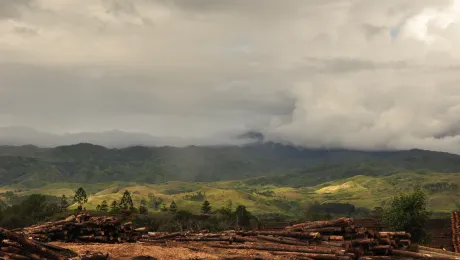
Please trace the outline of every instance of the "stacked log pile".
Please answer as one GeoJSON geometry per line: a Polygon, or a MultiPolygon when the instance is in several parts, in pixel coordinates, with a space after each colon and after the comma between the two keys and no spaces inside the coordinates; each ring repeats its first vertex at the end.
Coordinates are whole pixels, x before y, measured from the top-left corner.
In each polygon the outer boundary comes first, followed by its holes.
{"type": "MultiPolygon", "coordinates": [[[[411,244],[411,234],[404,232],[385,232],[363,227],[362,223],[355,223],[353,219],[344,218],[328,221],[321,221],[307,222],[286,227],[282,229],[260,230],[231,230],[215,233],[205,231],[195,232],[181,232],[171,233],[149,232],[144,228],[134,229],[132,223],[123,224],[117,219],[113,217],[92,217],[86,214],[82,214],[59,221],[33,226],[20,230],[28,240],[40,245],[46,245],[41,243],[51,241],[78,242],[100,242],[104,243],[125,242],[138,242],[154,244],[166,244],[170,242],[181,243],[183,247],[204,246],[215,248],[223,248],[237,250],[263,250],[275,255],[292,257],[296,259],[410,259],[460,259],[460,255],[453,252],[426,247],[418,247],[411,244]]],[[[452,216],[452,223],[455,245],[459,244],[459,213],[455,212],[452,216]]],[[[5,242],[2,246],[2,250],[7,253],[18,252],[18,247],[5,242]]],[[[39,258],[28,258],[16,258],[19,259],[40,259],[39,258]]],[[[49,246],[40,246],[49,250],[49,246]]],[[[65,252],[58,250],[60,254],[65,252]]]]}
{"type": "Polygon", "coordinates": [[[324,221],[308,222],[288,227],[280,231],[259,230],[249,231],[228,231],[216,233],[201,232],[193,233],[188,232],[166,233],[149,233],[142,236],[139,242],[160,244],[172,241],[179,242],[201,242],[208,247],[241,250],[258,250],[269,251],[272,255],[288,256],[298,259],[396,259],[404,258],[415,259],[460,259],[458,256],[434,249],[428,248],[409,250],[411,243],[411,234],[404,232],[381,232],[355,227],[352,219],[342,218],[331,221],[324,221]]]}
{"type": "Polygon", "coordinates": [[[70,216],[64,220],[37,225],[18,230],[29,238],[37,241],[46,242],[54,241],[75,242],[91,242],[106,243],[129,242],[135,242],[140,237],[142,230],[135,230],[131,222],[122,224],[119,220],[114,217],[92,217],[87,214],[81,214],[76,216],[70,216]]]}
{"type": "Polygon", "coordinates": [[[89,253],[79,256],[73,251],[55,246],[42,243],[28,239],[22,235],[10,231],[2,228],[0,228],[0,259],[32,260],[48,259],[53,260],[64,260],[68,259],[77,260],[101,260],[108,259],[108,255],[104,255],[100,253],[89,253]]]}

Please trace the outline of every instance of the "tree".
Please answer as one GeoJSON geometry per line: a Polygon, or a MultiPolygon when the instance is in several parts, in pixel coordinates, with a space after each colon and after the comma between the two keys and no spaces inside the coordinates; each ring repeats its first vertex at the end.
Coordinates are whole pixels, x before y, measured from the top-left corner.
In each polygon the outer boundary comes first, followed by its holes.
{"type": "Polygon", "coordinates": [[[83,208],[82,205],[88,201],[86,192],[85,191],[81,186],[76,192],[74,198],[75,201],[79,204],[78,209],[80,212],[83,208]]]}
{"type": "Polygon", "coordinates": [[[168,207],[167,209],[166,204],[163,203],[161,209],[162,212],[164,212],[168,211],[168,207]]]}
{"type": "Polygon", "coordinates": [[[304,210],[304,216],[305,220],[310,221],[328,220],[332,218],[331,214],[324,211],[321,204],[317,201],[313,201],[306,204],[304,210]]]}
{"type": "Polygon", "coordinates": [[[170,205],[169,207],[169,211],[174,214],[175,213],[176,213],[178,208],[177,207],[176,203],[173,201],[175,200],[173,200],[170,205]]]}
{"type": "Polygon", "coordinates": [[[62,195],[60,203],[60,210],[63,212],[67,211],[68,206],[69,208],[69,203],[66,196],[64,195],[62,195]]]}
{"type": "Polygon", "coordinates": [[[96,207],[96,211],[100,211],[101,205],[97,205],[96,207]]]}
{"type": "Polygon", "coordinates": [[[152,208],[157,211],[160,210],[160,206],[162,205],[163,201],[164,200],[160,197],[156,197],[151,193],[149,193],[148,196],[148,206],[152,208]]]}
{"type": "Polygon", "coordinates": [[[236,209],[235,213],[236,217],[236,224],[239,226],[245,227],[249,227],[250,225],[250,221],[252,217],[251,213],[248,212],[245,206],[241,205],[239,205],[236,209]]]}
{"type": "Polygon", "coordinates": [[[27,226],[41,222],[49,220],[55,214],[60,211],[60,206],[55,200],[48,196],[36,194],[31,194],[33,195],[26,196],[19,204],[15,204],[2,211],[2,218],[0,221],[0,226],[7,228],[14,228],[27,226]]]}
{"type": "Polygon", "coordinates": [[[122,198],[120,202],[120,208],[125,210],[130,209],[130,210],[134,209],[134,205],[130,194],[128,190],[125,190],[125,191],[122,198]]]}
{"type": "Polygon", "coordinates": [[[201,208],[201,213],[205,214],[209,214],[210,213],[212,208],[209,201],[207,200],[205,200],[202,205],[201,208]]]}
{"type": "Polygon", "coordinates": [[[18,198],[18,194],[17,196],[13,191],[8,191],[3,194],[3,195],[7,200],[7,201],[11,202],[18,198]]]}
{"type": "Polygon", "coordinates": [[[382,216],[382,220],[391,230],[405,231],[411,233],[412,239],[416,242],[421,242],[427,238],[427,235],[424,227],[429,217],[429,214],[426,208],[427,206],[427,194],[417,185],[412,192],[405,194],[401,194],[391,199],[384,210],[382,216]]]}
{"type": "Polygon", "coordinates": [[[148,193],[148,206],[155,209],[155,207],[156,197],[152,194],[154,193],[148,193]]]}
{"type": "Polygon", "coordinates": [[[147,202],[145,199],[141,199],[139,209],[139,213],[142,214],[146,214],[148,213],[147,202]]]}
{"type": "Polygon", "coordinates": [[[375,208],[371,211],[370,216],[372,218],[380,220],[382,219],[382,217],[384,210],[382,207],[373,207],[375,208]]]}
{"type": "Polygon", "coordinates": [[[233,209],[233,203],[231,199],[229,199],[226,204],[225,208],[229,211],[231,212],[233,209]]]}
{"type": "Polygon", "coordinates": [[[103,200],[100,206],[100,211],[107,212],[108,210],[108,204],[106,200],[103,200]]]}
{"type": "Polygon", "coordinates": [[[110,208],[110,212],[115,213],[113,212],[117,212],[118,208],[118,204],[116,200],[112,201],[110,208]]]}

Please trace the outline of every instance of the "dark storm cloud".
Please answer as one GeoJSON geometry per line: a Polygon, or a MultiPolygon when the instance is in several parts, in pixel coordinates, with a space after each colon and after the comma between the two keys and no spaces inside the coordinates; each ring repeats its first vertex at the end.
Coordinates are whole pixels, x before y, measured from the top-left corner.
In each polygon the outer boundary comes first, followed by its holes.
{"type": "Polygon", "coordinates": [[[15,18],[21,16],[22,10],[29,7],[33,0],[3,0],[1,1],[0,2],[0,19],[4,19],[15,18]]]}
{"type": "MultiPolygon", "coordinates": [[[[83,139],[110,145],[127,145],[115,141],[122,138],[133,142],[186,144],[191,143],[209,144],[226,143],[240,132],[261,131],[267,139],[311,147],[339,147],[363,149],[423,148],[460,153],[460,137],[457,133],[460,111],[460,77],[456,70],[460,65],[460,51],[456,47],[460,42],[460,0],[396,0],[382,1],[320,0],[254,1],[233,0],[134,0],[0,1],[0,121],[3,126],[26,126],[49,132],[38,134],[28,131],[29,141],[55,139],[62,143],[83,139]],[[140,133],[133,136],[110,131],[114,129],[140,133]]],[[[2,142],[19,139],[5,134],[2,142]]]]}

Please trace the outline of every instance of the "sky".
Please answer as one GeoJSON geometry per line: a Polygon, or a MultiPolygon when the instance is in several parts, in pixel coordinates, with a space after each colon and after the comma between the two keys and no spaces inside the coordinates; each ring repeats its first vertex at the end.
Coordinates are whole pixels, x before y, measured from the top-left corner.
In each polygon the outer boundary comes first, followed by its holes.
{"type": "MultiPolygon", "coordinates": [[[[460,47],[460,0],[392,0],[380,1],[358,0],[63,0],[1,0],[0,5],[0,126],[10,130],[1,132],[5,141],[17,126],[33,128],[47,134],[62,135],[116,131],[143,133],[166,140],[173,145],[180,139],[181,143],[200,144],[220,144],[239,132],[256,131],[263,133],[267,140],[293,144],[306,147],[341,148],[371,150],[416,148],[460,153],[460,47]]],[[[40,143],[40,135],[29,134],[27,141],[40,143]]]]}

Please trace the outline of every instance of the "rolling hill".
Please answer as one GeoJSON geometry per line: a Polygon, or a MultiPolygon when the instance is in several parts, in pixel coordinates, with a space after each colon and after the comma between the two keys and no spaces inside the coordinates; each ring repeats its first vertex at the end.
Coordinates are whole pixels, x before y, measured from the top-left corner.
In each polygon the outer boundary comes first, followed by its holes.
{"type": "Polygon", "coordinates": [[[260,177],[257,181],[286,186],[309,186],[358,175],[373,176],[384,176],[406,171],[429,171],[443,173],[460,172],[460,156],[446,153],[419,150],[376,152],[308,149],[273,143],[257,143],[243,146],[191,147],[131,147],[120,149],[110,149],[100,146],[82,143],[75,145],[52,148],[40,148],[33,146],[0,146],[0,185],[22,185],[26,187],[37,187],[56,182],[68,182],[91,183],[118,181],[126,182],[161,183],[168,181],[205,182],[246,179],[260,177]],[[287,174],[288,178],[283,177],[287,174]]]}
{"type": "MultiPolygon", "coordinates": [[[[292,187],[277,185],[256,184],[254,181],[248,185],[248,180],[236,181],[204,182],[182,182],[176,181],[160,184],[149,184],[129,182],[111,182],[90,184],[80,183],[55,183],[36,188],[24,189],[15,192],[19,195],[28,195],[36,193],[55,196],[65,195],[71,198],[78,187],[84,187],[89,194],[87,209],[93,209],[104,200],[109,202],[120,199],[125,189],[131,192],[135,205],[139,205],[141,199],[147,199],[152,195],[162,199],[167,206],[174,200],[180,209],[185,209],[195,213],[199,212],[202,201],[191,199],[192,195],[202,192],[215,209],[226,206],[230,199],[234,207],[238,205],[244,205],[257,215],[274,214],[296,217],[301,215],[305,206],[316,201],[320,203],[348,203],[358,207],[370,209],[381,206],[393,196],[401,192],[407,191],[418,184],[425,188],[429,196],[429,210],[446,213],[460,206],[460,174],[431,173],[405,172],[386,176],[366,176],[360,175],[307,187],[292,187]]],[[[4,187],[3,191],[14,189],[4,187]]]]}
{"type": "Polygon", "coordinates": [[[459,196],[460,176],[460,156],[446,153],[418,150],[374,152],[334,150],[307,149],[280,144],[260,142],[245,146],[189,147],[130,147],[122,149],[111,149],[86,143],[52,148],[41,148],[34,146],[0,146],[0,191],[14,191],[19,195],[38,193],[57,196],[65,195],[72,197],[78,187],[83,187],[91,194],[88,204],[88,208],[94,208],[104,200],[110,201],[118,199],[126,188],[132,193],[136,202],[151,195],[163,198],[166,205],[175,199],[179,207],[198,212],[201,202],[188,198],[199,191],[204,192],[215,208],[223,206],[231,199],[234,205],[243,204],[258,214],[280,214],[298,216],[306,204],[316,201],[323,203],[350,203],[358,207],[372,208],[380,205],[399,192],[408,190],[418,182],[430,193],[430,210],[446,212],[460,206],[459,196]]]}

